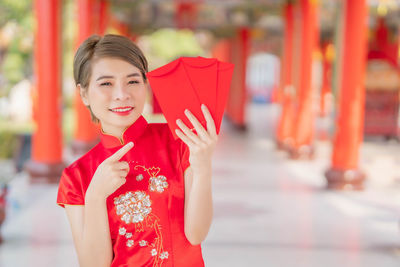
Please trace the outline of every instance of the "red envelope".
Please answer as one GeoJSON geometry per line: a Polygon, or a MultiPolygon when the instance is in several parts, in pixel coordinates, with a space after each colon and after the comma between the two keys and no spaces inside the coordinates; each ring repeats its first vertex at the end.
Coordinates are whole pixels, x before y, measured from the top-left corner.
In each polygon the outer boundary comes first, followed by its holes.
{"type": "Polygon", "coordinates": [[[205,104],[209,109],[211,114],[214,119],[218,134],[229,91],[233,68],[233,64],[221,62],[215,59],[204,58],[200,57],[192,58],[185,57],[176,60],[148,73],[147,76],[151,87],[157,99],[175,139],[179,138],[175,135],[175,129],[179,129],[175,122],[179,118],[189,127],[193,127],[184,113],[184,109],[189,109],[206,129],[206,122],[201,110],[201,104],[205,104]]]}
{"type": "Polygon", "coordinates": [[[181,58],[184,68],[188,75],[192,83],[192,87],[197,95],[201,103],[206,104],[206,105],[215,119],[215,113],[217,102],[217,95],[212,93],[217,91],[218,60],[213,58],[193,57],[185,57],[181,58]]]}

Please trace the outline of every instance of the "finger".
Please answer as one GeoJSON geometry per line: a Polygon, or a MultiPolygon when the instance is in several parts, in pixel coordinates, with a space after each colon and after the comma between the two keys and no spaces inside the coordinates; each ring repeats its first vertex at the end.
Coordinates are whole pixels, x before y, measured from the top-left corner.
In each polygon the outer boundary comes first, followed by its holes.
{"type": "Polygon", "coordinates": [[[125,161],[120,161],[113,164],[113,170],[117,170],[115,171],[122,170],[127,170],[129,173],[130,168],[129,163],[125,161]]]}
{"type": "Polygon", "coordinates": [[[128,143],[117,151],[112,155],[108,158],[109,160],[114,161],[119,161],[133,146],[133,142],[130,142],[128,143]]]}
{"type": "Polygon", "coordinates": [[[122,170],[118,172],[118,177],[125,178],[126,178],[126,177],[128,174],[128,172],[124,170],[122,170]]]}
{"type": "Polygon", "coordinates": [[[186,144],[189,148],[194,146],[195,145],[191,140],[191,139],[184,134],[181,130],[177,129],[176,128],[175,132],[178,137],[186,144]]]}
{"type": "Polygon", "coordinates": [[[201,108],[204,116],[206,120],[207,124],[207,129],[208,133],[212,136],[217,136],[216,129],[215,123],[209,110],[206,106],[207,105],[202,104],[201,108]]]}
{"type": "Polygon", "coordinates": [[[198,135],[202,140],[206,140],[209,139],[208,133],[207,132],[202,125],[198,120],[190,111],[186,109],[185,112],[185,114],[194,127],[198,135]]]}
{"type": "Polygon", "coordinates": [[[118,180],[116,180],[117,184],[120,186],[121,186],[126,183],[126,178],[118,178],[118,180]]]}
{"type": "Polygon", "coordinates": [[[199,137],[195,134],[187,127],[185,123],[183,123],[179,118],[176,123],[180,128],[183,133],[194,143],[199,144],[203,143],[202,142],[199,137]]]}

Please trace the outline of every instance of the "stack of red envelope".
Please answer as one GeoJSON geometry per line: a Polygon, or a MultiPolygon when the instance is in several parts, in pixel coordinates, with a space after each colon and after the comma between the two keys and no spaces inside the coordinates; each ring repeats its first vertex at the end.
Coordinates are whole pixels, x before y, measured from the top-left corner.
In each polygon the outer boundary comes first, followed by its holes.
{"type": "Polygon", "coordinates": [[[217,133],[219,133],[221,123],[229,92],[234,65],[230,63],[222,62],[214,58],[192,57],[181,57],[159,68],[147,73],[148,80],[161,108],[175,139],[179,138],[175,135],[175,129],[180,129],[176,124],[176,119],[181,119],[188,127],[192,128],[191,124],[184,113],[185,109],[190,110],[206,129],[206,122],[201,110],[201,104],[205,104],[208,108],[215,122],[217,133]]]}

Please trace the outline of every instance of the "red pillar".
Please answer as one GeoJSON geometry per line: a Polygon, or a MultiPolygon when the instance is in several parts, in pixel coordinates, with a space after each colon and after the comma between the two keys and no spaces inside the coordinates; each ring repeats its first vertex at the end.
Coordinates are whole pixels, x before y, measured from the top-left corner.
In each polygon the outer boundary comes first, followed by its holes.
{"type": "Polygon", "coordinates": [[[293,144],[289,151],[292,158],[305,157],[310,158],[313,154],[312,139],[313,141],[313,130],[314,116],[312,99],[313,88],[311,80],[312,80],[312,69],[313,53],[316,47],[318,35],[317,18],[317,5],[316,1],[308,0],[300,0],[301,20],[301,43],[300,47],[301,51],[300,58],[300,67],[298,81],[297,101],[296,116],[294,121],[293,136],[294,141],[293,144]]]}
{"type": "MultiPolygon", "coordinates": [[[[72,144],[72,148],[75,154],[83,154],[89,150],[97,141],[99,133],[99,127],[94,124],[91,120],[90,112],[87,107],[85,107],[81,99],[78,91],[76,91],[75,98],[75,119],[76,123],[74,135],[74,140],[72,144]]],[[[82,43],[86,38],[95,33],[96,29],[96,17],[94,16],[96,8],[94,8],[96,5],[96,0],[78,0],[78,22],[79,26],[78,39],[78,45],[82,43]]]]}
{"type": "Polygon", "coordinates": [[[326,173],[328,188],[337,189],[362,189],[365,176],[359,169],[359,150],[362,140],[362,135],[364,119],[364,107],[365,89],[363,84],[365,72],[367,41],[367,17],[368,15],[367,4],[365,0],[346,0],[344,7],[344,35],[342,49],[342,62],[340,86],[339,106],[332,158],[332,166],[326,173]]]}
{"type": "Polygon", "coordinates": [[[276,136],[276,140],[278,148],[282,149],[290,142],[289,140],[294,117],[293,103],[294,99],[294,91],[292,77],[293,51],[294,23],[293,4],[290,3],[285,6],[284,14],[285,22],[283,46],[283,53],[281,62],[281,69],[280,73],[281,77],[280,88],[278,94],[278,100],[281,104],[281,115],[278,124],[276,136]]]}
{"type": "Polygon", "coordinates": [[[32,152],[32,159],[27,163],[26,168],[33,181],[57,182],[64,167],[62,160],[62,143],[61,120],[61,53],[61,30],[60,26],[61,18],[61,0],[48,1],[46,0],[35,0],[35,12],[37,23],[35,46],[35,67],[37,94],[35,109],[35,118],[36,128],[33,135],[32,152]]]}
{"type": "Polygon", "coordinates": [[[212,50],[212,57],[224,62],[231,62],[231,41],[227,39],[221,39],[223,40],[219,40],[214,46],[212,50]]]}
{"type": "Polygon", "coordinates": [[[328,99],[331,94],[331,82],[332,72],[333,50],[333,44],[329,42],[327,42],[322,45],[322,51],[323,61],[322,65],[323,70],[322,79],[322,83],[320,97],[320,117],[324,117],[328,115],[330,111],[329,103],[328,99]]]}
{"type": "Polygon", "coordinates": [[[108,24],[109,20],[109,7],[110,5],[109,0],[99,0],[98,4],[99,6],[98,18],[98,22],[97,24],[98,28],[97,30],[98,34],[103,35],[105,34],[108,24]]]}
{"type": "Polygon", "coordinates": [[[234,73],[232,79],[230,94],[229,94],[227,106],[227,114],[232,123],[240,129],[245,129],[245,105],[247,100],[246,85],[246,69],[247,61],[249,54],[249,43],[250,33],[249,29],[244,27],[237,30],[237,35],[232,44],[232,61],[235,65],[234,73]]]}

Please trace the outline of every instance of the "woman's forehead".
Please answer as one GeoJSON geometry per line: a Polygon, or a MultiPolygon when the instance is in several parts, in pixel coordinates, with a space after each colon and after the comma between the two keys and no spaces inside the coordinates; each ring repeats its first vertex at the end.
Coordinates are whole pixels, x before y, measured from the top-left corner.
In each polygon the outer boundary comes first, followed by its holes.
{"type": "Polygon", "coordinates": [[[140,74],[140,70],[136,67],[130,63],[124,60],[117,58],[103,57],[105,58],[100,58],[94,61],[92,67],[92,72],[93,76],[105,75],[112,76],[117,76],[115,77],[123,76],[123,77],[136,73],[140,74]]]}

